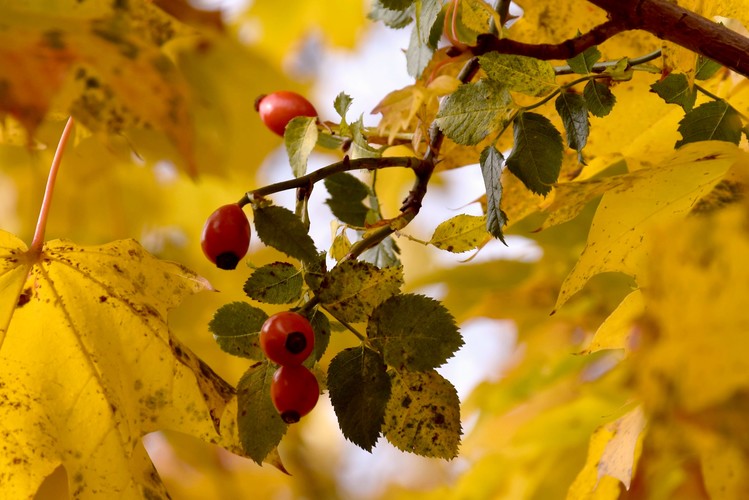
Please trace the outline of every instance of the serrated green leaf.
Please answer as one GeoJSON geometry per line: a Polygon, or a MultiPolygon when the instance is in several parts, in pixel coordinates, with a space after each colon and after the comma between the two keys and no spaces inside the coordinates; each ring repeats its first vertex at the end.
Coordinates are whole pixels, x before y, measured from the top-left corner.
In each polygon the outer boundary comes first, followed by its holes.
{"type": "Polygon", "coordinates": [[[400,266],[401,262],[399,256],[400,250],[395,241],[392,237],[387,237],[377,245],[367,250],[360,255],[360,260],[370,263],[380,268],[396,266],[400,266]]]}
{"type": "Polygon", "coordinates": [[[241,378],[237,386],[237,394],[238,414],[237,419],[239,435],[244,450],[251,459],[260,464],[279,443],[286,431],[288,426],[281,418],[270,399],[270,385],[276,366],[267,362],[259,362],[249,368],[241,378]]]}
{"type": "Polygon", "coordinates": [[[459,144],[466,145],[475,145],[485,138],[489,134],[506,126],[515,107],[507,87],[492,80],[484,79],[475,83],[463,84],[456,91],[445,98],[435,120],[438,127],[444,132],[446,136],[459,144]]]}
{"type": "Polygon", "coordinates": [[[523,182],[526,187],[535,193],[546,195],[551,189],[551,185],[557,181],[561,169],[563,148],[561,135],[547,118],[535,113],[519,113],[514,122],[514,147],[506,163],[510,171],[523,182]]]}
{"type": "Polygon", "coordinates": [[[712,77],[722,66],[718,63],[711,59],[705,57],[699,54],[697,61],[695,78],[698,80],[706,80],[712,77]]]}
{"type": "Polygon", "coordinates": [[[331,196],[325,202],[330,208],[334,216],[343,222],[355,227],[364,227],[369,207],[365,206],[362,201],[369,195],[369,189],[366,185],[353,175],[345,172],[340,172],[326,178],[324,181],[325,186],[331,196]]]}
{"type": "Polygon", "coordinates": [[[502,228],[507,224],[507,217],[500,207],[502,196],[502,192],[501,175],[504,162],[504,158],[500,152],[493,146],[489,146],[481,152],[480,159],[480,163],[486,191],[487,198],[486,221],[486,230],[493,236],[506,244],[503,237],[502,228]]]}
{"type": "Polygon", "coordinates": [[[365,450],[370,451],[378,440],[384,420],[385,409],[390,397],[390,378],[387,372],[387,367],[379,354],[363,346],[343,350],[331,360],[328,370],[328,386],[331,402],[337,417],[340,428],[346,438],[365,450]]]}
{"type": "Polygon", "coordinates": [[[457,456],[462,431],[460,417],[460,405],[456,390],[452,384],[435,371],[419,372],[398,372],[391,369],[391,396],[386,408],[385,421],[383,428],[383,433],[390,443],[399,449],[423,456],[451,459],[457,456]]]}
{"type": "Polygon", "coordinates": [[[353,99],[349,95],[344,92],[340,92],[336,97],[334,101],[334,108],[341,118],[345,121],[346,115],[352,103],[353,99]]]}
{"type": "Polygon", "coordinates": [[[244,302],[232,302],[218,309],[209,323],[208,327],[221,349],[233,355],[253,359],[264,359],[264,354],[259,345],[259,332],[268,315],[262,310],[244,302]]]}
{"type": "Polygon", "coordinates": [[[249,298],[269,304],[288,304],[298,300],[301,296],[302,291],[303,279],[301,271],[291,264],[284,262],[275,262],[256,269],[244,284],[244,291],[249,298]]]}
{"type": "MultiPolygon", "coordinates": [[[[416,18],[416,22],[412,31],[408,48],[406,52],[407,66],[408,74],[415,78],[418,78],[431,59],[434,52],[434,47],[430,44],[432,28],[436,22],[442,6],[440,0],[422,0],[420,9],[416,18]]],[[[383,5],[387,8],[398,10],[402,10],[408,7],[398,8],[390,7],[387,1],[383,1],[383,5]]]]}
{"type": "Polygon", "coordinates": [[[558,87],[554,67],[548,62],[529,57],[491,52],[479,57],[480,65],[489,78],[511,90],[533,96],[541,96],[549,93],[558,87]]]}
{"type": "Polygon", "coordinates": [[[603,56],[596,46],[588,48],[583,52],[572,58],[567,60],[567,62],[573,72],[584,75],[592,73],[593,65],[603,56]]]}
{"type": "Polygon", "coordinates": [[[408,9],[413,4],[415,0],[377,0],[383,7],[391,10],[402,11],[408,9]]]}
{"type": "Polygon", "coordinates": [[[690,85],[686,75],[679,73],[671,73],[662,80],[652,84],[650,88],[654,92],[667,103],[672,103],[680,105],[686,112],[690,111],[695,104],[697,92],[695,87],[690,85]]]}
{"type": "Polygon", "coordinates": [[[309,357],[308,359],[314,362],[319,361],[326,351],[329,344],[331,333],[331,328],[330,323],[326,315],[322,311],[316,310],[310,319],[310,322],[315,336],[314,355],[309,357]]]}
{"type": "Polygon", "coordinates": [[[321,303],[327,307],[336,319],[348,322],[361,322],[366,320],[374,309],[383,302],[398,292],[403,282],[402,267],[391,267],[380,269],[369,263],[358,261],[345,261],[334,267],[325,277],[320,286],[318,297],[321,303]]]}
{"type": "Polygon", "coordinates": [[[440,223],[435,230],[429,242],[431,244],[440,249],[455,253],[460,253],[474,249],[479,247],[482,242],[487,239],[487,216],[476,216],[464,214],[460,214],[440,223]]]}
{"type": "Polygon", "coordinates": [[[581,152],[587,143],[590,128],[590,124],[588,116],[588,111],[584,97],[579,94],[572,92],[562,92],[557,98],[555,102],[555,106],[558,113],[562,119],[566,134],[568,146],[577,151],[580,159],[582,160],[581,152]]]}
{"type": "Polygon", "coordinates": [[[604,117],[610,113],[616,101],[615,97],[611,92],[608,86],[594,80],[590,80],[584,87],[583,95],[590,113],[598,117],[604,117]]]}
{"type": "Polygon", "coordinates": [[[726,102],[721,100],[708,102],[701,105],[685,114],[684,118],[680,121],[678,130],[682,136],[682,140],[678,141],[674,147],[678,148],[688,143],[711,140],[723,141],[740,144],[742,129],[742,123],[740,114],[726,102]]]}
{"type": "Polygon", "coordinates": [[[412,6],[403,10],[393,10],[385,7],[380,0],[375,0],[372,4],[368,17],[374,21],[381,21],[387,26],[394,29],[401,29],[409,25],[413,20],[413,11],[412,6]]]}
{"type": "Polygon", "coordinates": [[[353,141],[350,149],[349,154],[352,159],[363,158],[376,158],[381,156],[381,153],[377,150],[370,146],[363,132],[364,128],[363,119],[362,115],[358,120],[350,125],[351,134],[353,141]]]}
{"type": "Polygon", "coordinates": [[[400,294],[387,299],[374,310],[367,326],[367,334],[370,341],[380,352],[389,366],[418,371],[428,370],[440,366],[463,345],[463,340],[451,314],[440,302],[426,296],[414,294],[400,294]]]}
{"type": "Polygon", "coordinates": [[[286,208],[271,205],[266,207],[259,207],[254,209],[254,224],[258,238],[266,245],[273,247],[287,255],[304,262],[311,262],[316,260],[318,254],[313,241],[307,233],[307,229],[298,217],[286,208]]]}
{"type": "Polygon", "coordinates": [[[318,139],[318,131],[315,117],[298,116],[292,119],[288,124],[284,133],[284,141],[292,171],[295,177],[300,177],[306,173],[308,159],[316,144],[318,139]]]}

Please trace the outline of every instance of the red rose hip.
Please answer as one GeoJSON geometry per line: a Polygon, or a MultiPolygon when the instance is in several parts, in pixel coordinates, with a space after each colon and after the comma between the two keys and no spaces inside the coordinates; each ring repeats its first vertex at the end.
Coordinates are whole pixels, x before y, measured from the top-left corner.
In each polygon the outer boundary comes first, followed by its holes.
{"type": "Polygon", "coordinates": [[[215,210],[208,218],[203,228],[201,240],[201,246],[206,257],[220,269],[229,270],[235,269],[238,263],[246,254],[249,247],[251,231],[248,219],[241,207],[236,203],[222,206],[215,210]]]}
{"type": "Polygon", "coordinates": [[[320,389],[316,378],[312,372],[302,365],[294,365],[290,366],[282,366],[275,371],[270,388],[272,402],[281,416],[282,420],[288,424],[296,423],[304,416],[311,412],[318,400],[320,389]]]}
{"type": "Polygon", "coordinates": [[[285,311],[273,315],[266,320],[262,326],[259,336],[260,346],[268,358],[279,365],[300,365],[312,352],[314,345],[314,332],[310,323],[304,316],[290,311],[285,311]]]}
{"type": "Polygon", "coordinates": [[[255,103],[255,108],[259,112],[261,119],[268,128],[278,135],[283,136],[287,124],[294,118],[300,116],[317,117],[317,112],[313,105],[304,97],[296,93],[288,91],[278,91],[258,97],[255,103]]]}

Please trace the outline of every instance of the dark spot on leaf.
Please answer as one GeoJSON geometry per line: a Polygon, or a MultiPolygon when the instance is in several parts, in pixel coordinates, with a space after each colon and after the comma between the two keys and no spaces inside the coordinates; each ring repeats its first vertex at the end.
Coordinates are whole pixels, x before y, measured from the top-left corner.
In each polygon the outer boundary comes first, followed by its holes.
{"type": "Polygon", "coordinates": [[[441,413],[436,413],[433,419],[434,423],[437,425],[443,425],[445,422],[445,418],[443,414],[441,413]]]}
{"type": "Polygon", "coordinates": [[[102,303],[107,301],[109,299],[105,296],[103,295],[99,297],[99,302],[102,303]]]}
{"type": "Polygon", "coordinates": [[[32,292],[30,287],[28,287],[19,295],[17,303],[17,307],[22,307],[28,303],[31,300],[32,292]]]}
{"type": "Polygon", "coordinates": [[[405,396],[402,401],[401,404],[402,407],[407,408],[409,407],[412,401],[410,397],[409,396],[405,396]]]}

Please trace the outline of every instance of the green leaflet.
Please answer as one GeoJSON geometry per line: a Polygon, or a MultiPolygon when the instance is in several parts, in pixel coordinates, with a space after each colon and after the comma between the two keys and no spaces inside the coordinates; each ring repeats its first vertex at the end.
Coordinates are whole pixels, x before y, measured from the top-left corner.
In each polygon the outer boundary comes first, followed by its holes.
{"type": "Polygon", "coordinates": [[[734,144],[740,144],[742,129],[742,121],[738,112],[725,101],[712,101],[703,104],[685,114],[684,118],[680,121],[678,130],[682,135],[682,140],[678,141],[674,147],[678,148],[686,144],[699,141],[716,140],[730,142],[734,144]]]}
{"type": "Polygon", "coordinates": [[[463,84],[456,91],[445,98],[436,117],[437,126],[444,132],[446,136],[459,144],[466,145],[474,145],[478,143],[491,133],[505,127],[508,123],[512,114],[516,107],[507,88],[494,80],[484,79],[475,83],[463,84]]]}
{"type": "Polygon", "coordinates": [[[594,80],[590,80],[584,87],[583,95],[590,113],[598,117],[604,117],[610,113],[616,101],[615,97],[611,92],[608,86],[594,80]]]}
{"type": "Polygon", "coordinates": [[[664,100],[667,103],[672,103],[677,104],[683,108],[685,112],[689,112],[695,104],[697,92],[693,86],[690,86],[687,76],[680,73],[671,73],[663,79],[651,85],[651,90],[664,100]]]}
{"type": "Polygon", "coordinates": [[[387,373],[387,367],[379,354],[365,347],[361,347],[345,349],[337,354],[330,362],[327,379],[331,402],[335,411],[341,430],[346,438],[365,450],[370,451],[376,443],[381,433],[386,405],[390,397],[390,379],[387,373]]]}
{"type": "Polygon", "coordinates": [[[390,366],[418,371],[428,370],[440,366],[463,345],[463,340],[452,316],[446,308],[439,302],[426,296],[414,294],[400,294],[387,299],[375,309],[367,324],[367,335],[372,343],[384,357],[386,363],[390,366]]]}
{"type": "Polygon", "coordinates": [[[275,262],[256,269],[246,282],[243,288],[248,297],[257,301],[272,304],[288,304],[300,299],[302,290],[303,280],[301,271],[291,264],[284,262],[275,262]]]}
{"type": "Polygon", "coordinates": [[[317,119],[313,117],[298,116],[291,120],[288,124],[284,133],[284,142],[288,155],[291,168],[295,177],[300,177],[306,173],[308,159],[316,144],[318,139],[318,131],[316,123],[317,119]]]}
{"type": "Polygon", "coordinates": [[[567,62],[573,72],[584,75],[592,73],[594,64],[603,56],[596,46],[588,48],[583,52],[572,58],[567,60],[567,62]]]}
{"type": "Polygon", "coordinates": [[[239,434],[244,450],[252,460],[259,464],[277,446],[287,429],[288,425],[284,423],[270,398],[270,384],[276,367],[266,361],[257,363],[249,368],[242,377],[237,385],[238,423],[239,434]]]}
{"type": "Polygon", "coordinates": [[[523,182],[528,189],[535,193],[546,195],[551,189],[551,185],[557,181],[561,168],[563,148],[561,136],[551,122],[542,115],[527,112],[518,114],[514,122],[514,147],[506,162],[509,170],[523,182]]]}
{"type": "Polygon", "coordinates": [[[561,92],[555,102],[555,107],[563,122],[566,134],[568,146],[578,152],[579,158],[582,162],[582,157],[581,153],[587,142],[590,128],[590,123],[588,117],[588,111],[584,97],[582,95],[572,92],[561,92]]]}
{"type": "Polygon", "coordinates": [[[307,232],[306,228],[299,218],[286,208],[271,205],[271,206],[254,208],[254,223],[257,235],[264,244],[273,247],[287,255],[304,262],[314,262],[317,258],[318,254],[313,241],[307,232]]]}
{"type": "Polygon", "coordinates": [[[223,306],[216,311],[208,326],[216,341],[222,350],[233,355],[257,360],[264,359],[264,355],[259,345],[259,332],[264,321],[269,317],[264,311],[245,302],[232,302],[223,306]]]}
{"type": "Polygon", "coordinates": [[[493,146],[489,146],[483,150],[480,156],[480,163],[486,191],[487,199],[486,222],[486,230],[493,236],[501,241],[506,245],[503,235],[502,228],[507,224],[507,217],[500,207],[501,206],[502,192],[501,175],[504,162],[504,158],[500,152],[493,146]]]}
{"type": "Polygon", "coordinates": [[[364,227],[367,215],[370,209],[363,202],[370,192],[368,187],[352,174],[343,172],[332,175],[324,180],[325,186],[331,197],[326,200],[327,204],[336,218],[345,223],[357,227],[364,227]]]}

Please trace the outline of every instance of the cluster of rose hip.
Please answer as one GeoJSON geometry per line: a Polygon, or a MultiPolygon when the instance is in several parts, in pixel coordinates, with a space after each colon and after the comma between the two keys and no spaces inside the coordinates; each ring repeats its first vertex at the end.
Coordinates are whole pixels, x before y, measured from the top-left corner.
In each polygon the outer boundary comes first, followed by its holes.
{"type": "MultiPolygon", "coordinates": [[[[308,320],[302,315],[287,310],[269,317],[262,326],[260,334],[260,345],[266,357],[281,366],[276,370],[271,383],[271,398],[282,419],[287,423],[294,423],[313,409],[319,397],[319,385],[313,373],[302,364],[314,349],[314,332],[308,320]]],[[[220,269],[229,270],[235,269],[238,263],[247,253],[250,242],[251,230],[249,221],[240,204],[232,203],[220,207],[209,216],[203,228],[201,246],[206,257],[220,269]]],[[[298,116],[317,117],[316,109],[303,97],[293,92],[279,91],[257,98],[256,107],[262,120],[269,129],[282,137],[289,121],[298,116]]]]}

